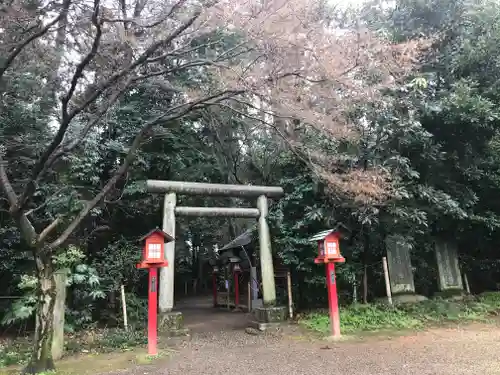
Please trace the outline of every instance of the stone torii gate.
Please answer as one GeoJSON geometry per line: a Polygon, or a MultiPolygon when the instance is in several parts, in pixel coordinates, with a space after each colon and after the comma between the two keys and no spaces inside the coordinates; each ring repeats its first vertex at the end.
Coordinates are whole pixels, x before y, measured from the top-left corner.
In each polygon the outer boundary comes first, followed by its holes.
{"type": "MultiPolygon", "coordinates": [[[[269,229],[267,221],[268,209],[268,198],[278,198],[284,195],[283,188],[275,186],[266,186],[215,184],[177,181],[147,180],[147,191],[151,193],[165,193],[163,216],[163,231],[175,237],[175,228],[176,216],[238,217],[245,218],[258,218],[258,226],[261,272],[264,308],[274,306],[276,302],[276,295],[273,264],[269,229]],[[247,198],[256,198],[256,208],[218,207],[184,207],[176,205],[176,194],[211,196],[247,198]]],[[[169,264],[168,267],[161,268],[160,273],[159,307],[160,319],[160,325],[169,330],[174,330],[180,328],[179,321],[183,319],[179,312],[172,313],[174,302],[175,241],[165,244],[165,256],[169,264]]]]}

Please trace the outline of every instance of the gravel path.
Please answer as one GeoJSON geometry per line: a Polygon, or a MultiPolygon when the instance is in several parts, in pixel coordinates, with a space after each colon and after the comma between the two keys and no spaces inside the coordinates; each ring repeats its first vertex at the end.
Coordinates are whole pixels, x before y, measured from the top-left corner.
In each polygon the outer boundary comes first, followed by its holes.
{"type": "Polygon", "coordinates": [[[136,368],[120,373],[124,375],[220,375],[240,373],[247,375],[336,375],[403,375],[407,374],[430,375],[500,375],[500,327],[475,325],[450,329],[438,329],[407,336],[384,339],[371,337],[363,341],[332,343],[302,339],[296,334],[251,336],[241,330],[244,313],[224,313],[210,314],[203,308],[202,313],[186,312],[186,323],[193,331],[192,339],[180,345],[177,350],[167,362],[149,367],[136,368]],[[212,323],[215,330],[209,330],[212,323]]]}

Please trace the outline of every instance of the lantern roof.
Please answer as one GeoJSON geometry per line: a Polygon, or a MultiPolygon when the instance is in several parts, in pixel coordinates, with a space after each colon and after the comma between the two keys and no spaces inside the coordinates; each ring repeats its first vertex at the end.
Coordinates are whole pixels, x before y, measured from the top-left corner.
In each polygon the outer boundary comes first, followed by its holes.
{"type": "Polygon", "coordinates": [[[335,227],[331,229],[325,230],[316,234],[310,238],[309,237],[308,242],[312,242],[319,241],[324,239],[329,235],[336,232],[339,233],[340,237],[344,237],[345,235],[345,231],[349,232],[349,229],[344,225],[340,223],[335,226],[335,227]]]}
{"type": "Polygon", "coordinates": [[[240,257],[236,256],[233,256],[229,257],[229,263],[238,263],[242,261],[242,259],[240,257]]]}
{"type": "Polygon", "coordinates": [[[247,230],[222,247],[219,251],[220,252],[235,248],[240,248],[240,247],[249,245],[252,241],[254,237],[254,234],[256,227],[254,227],[247,230]]]}
{"type": "Polygon", "coordinates": [[[166,243],[167,242],[171,242],[175,240],[175,238],[169,234],[168,234],[162,230],[157,227],[146,234],[139,239],[139,241],[143,241],[147,238],[151,236],[152,234],[156,233],[162,236],[166,243]]]}
{"type": "Polygon", "coordinates": [[[330,229],[318,233],[308,239],[309,242],[313,242],[325,239],[329,234],[336,232],[336,230],[334,229],[330,229]]]}

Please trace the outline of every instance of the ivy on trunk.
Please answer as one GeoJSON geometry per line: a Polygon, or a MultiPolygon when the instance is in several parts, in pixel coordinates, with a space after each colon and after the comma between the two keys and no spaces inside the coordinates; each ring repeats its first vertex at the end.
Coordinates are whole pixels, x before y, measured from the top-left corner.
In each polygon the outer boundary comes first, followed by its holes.
{"type": "Polygon", "coordinates": [[[52,357],[52,347],[54,310],[56,294],[56,286],[54,276],[54,270],[50,253],[51,252],[43,251],[33,251],[33,255],[36,263],[36,271],[38,282],[37,298],[36,319],[33,353],[30,361],[25,370],[25,373],[35,374],[56,369],[52,357]]]}

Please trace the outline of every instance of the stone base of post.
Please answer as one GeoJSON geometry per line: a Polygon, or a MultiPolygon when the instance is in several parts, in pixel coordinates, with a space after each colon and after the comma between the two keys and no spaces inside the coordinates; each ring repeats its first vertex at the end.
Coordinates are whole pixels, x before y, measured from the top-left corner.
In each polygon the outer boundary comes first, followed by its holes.
{"type": "Polygon", "coordinates": [[[182,312],[176,311],[174,312],[167,312],[159,313],[158,318],[158,329],[159,335],[169,337],[174,337],[188,335],[189,331],[184,325],[183,317],[182,312]]]}
{"type": "Polygon", "coordinates": [[[394,295],[392,295],[392,299],[394,304],[403,303],[416,303],[424,301],[428,299],[426,296],[420,295],[415,293],[411,293],[407,292],[409,293],[402,293],[394,295]]]}
{"type": "Polygon", "coordinates": [[[445,289],[434,293],[433,297],[436,297],[446,299],[450,299],[459,300],[464,298],[468,295],[467,294],[463,289],[455,288],[448,288],[450,289],[445,289]]]}
{"type": "MultiPolygon", "coordinates": [[[[407,292],[409,293],[402,293],[394,295],[392,295],[392,298],[393,304],[416,303],[427,300],[429,299],[425,296],[413,293],[407,292]]],[[[376,298],[375,297],[374,302],[378,304],[389,304],[387,297],[382,297],[380,298],[376,298]]]]}
{"type": "Polygon", "coordinates": [[[263,307],[255,308],[253,312],[254,320],[250,322],[250,326],[257,329],[261,331],[265,331],[269,329],[275,329],[279,327],[279,325],[287,320],[287,306],[276,306],[274,307],[263,307]]]}

